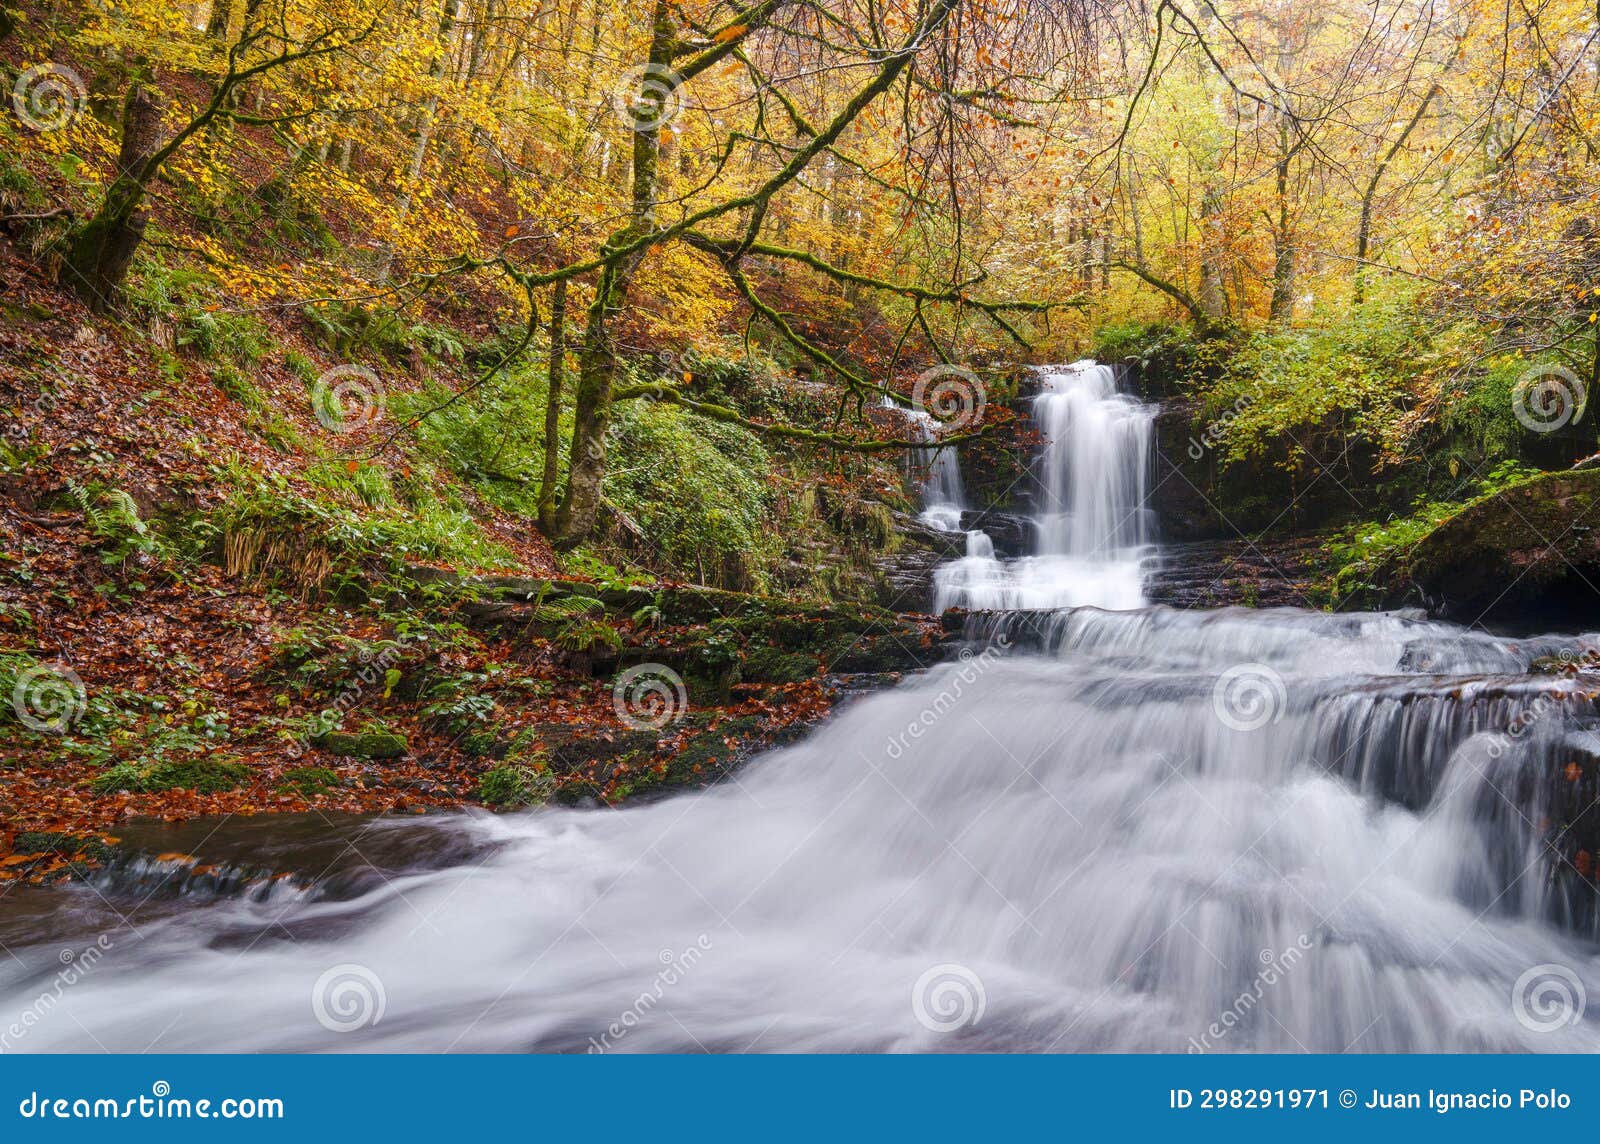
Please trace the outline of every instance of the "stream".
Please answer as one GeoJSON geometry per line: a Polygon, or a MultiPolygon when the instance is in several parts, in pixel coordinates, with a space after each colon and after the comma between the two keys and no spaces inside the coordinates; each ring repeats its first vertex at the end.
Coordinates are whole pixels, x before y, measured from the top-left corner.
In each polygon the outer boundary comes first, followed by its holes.
{"type": "MultiPolygon", "coordinates": [[[[972,534],[967,557],[938,570],[939,603],[977,608],[960,657],[847,705],[802,741],[764,754],[715,788],[627,808],[372,819],[261,819],[124,832],[148,856],[122,860],[82,884],[13,890],[0,903],[0,1022],[36,1014],[7,1050],[648,1051],[1597,1051],[1600,1019],[1582,1003],[1600,984],[1592,884],[1571,867],[1593,798],[1600,729],[1586,674],[1533,670],[1600,651],[1600,635],[1494,635],[1406,614],[1330,614],[1294,609],[1179,610],[1146,604],[1141,584],[1158,539],[1144,506],[1153,409],[1118,391],[1111,369],[1082,362],[1043,371],[1035,413],[1045,437],[1034,555],[1001,562],[972,534]],[[209,869],[154,856],[160,849],[201,855],[209,869]]],[[[937,473],[945,521],[959,522],[959,472],[937,473]]]]}

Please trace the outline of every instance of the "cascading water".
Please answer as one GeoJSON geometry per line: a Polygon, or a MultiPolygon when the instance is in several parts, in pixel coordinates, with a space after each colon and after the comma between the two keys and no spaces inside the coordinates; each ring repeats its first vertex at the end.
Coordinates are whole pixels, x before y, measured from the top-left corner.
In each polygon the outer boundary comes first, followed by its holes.
{"type": "Polygon", "coordinates": [[[924,446],[913,451],[912,462],[925,471],[920,490],[921,510],[918,520],[941,531],[952,532],[960,529],[962,517],[967,508],[958,455],[953,447],[941,447],[937,445],[938,422],[929,412],[919,409],[906,410],[886,396],[882,407],[892,410],[908,419],[916,440],[923,442],[924,446]]]}
{"type": "Polygon", "coordinates": [[[15,955],[0,968],[0,1016],[28,1007],[61,968],[56,954],[109,932],[116,945],[31,1028],[26,1048],[496,1049],[771,1050],[1600,1049],[1596,1020],[1543,1027],[1511,989],[1528,970],[1561,971],[1600,989],[1589,918],[1574,909],[1545,858],[1560,819],[1549,794],[1579,764],[1592,799],[1597,748],[1584,680],[1525,674],[1535,657],[1596,647],[1595,639],[1508,641],[1393,616],[1078,610],[1009,628],[1044,654],[983,652],[856,703],[805,741],[757,759],[731,784],[656,804],[609,812],[558,810],[373,825],[356,849],[456,854],[445,868],[392,872],[348,899],[279,887],[243,897],[169,902],[124,927],[105,903],[130,911],[116,884],[60,889],[49,922],[12,919],[0,937],[15,955]],[[313,997],[336,965],[383,995],[383,1019],[344,1034],[317,1019],[313,997]]]}
{"type": "Polygon", "coordinates": [[[960,607],[972,609],[1043,609],[1086,605],[1119,609],[1143,605],[1143,570],[1152,531],[1145,502],[1155,408],[1117,392],[1115,371],[1109,366],[1083,361],[1039,369],[1042,390],[1035,400],[1034,416],[1044,435],[1034,556],[1001,562],[979,544],[969,544],[967,556],[936,569],[934,611],[960,607]]]}
{"type": "MultiPolygon", "coordinates": [[[[1593,874],[1600,753],[1596,636],[1507,639],[1401,615],[1075,608],[974,617],[964,657],[850,705],[805,740],[755,759],[729,784],[644,806],[377,822],[318,843],[381,868],[295,882],[205,874],[223,893],[160,895],[161,861],[133,862],[86,885],[13,891],[0,902],[0,1023],[32,1010],[22,1049],[40,1049],[1209,1051],[1600,1050],[1600,1008],[1557,1003],[1600,994],[1593,874]],[[105,952],[62,988],[60,954],[93,946],[105,952]]],[[[1078,367],[1052,376],[1040,420],[1093,453],[1057,456],[1041,532],[1060,557],[1061,595],[1102,593],[1112,554],[1137,575],[1140,411],[1113,397],[1103,375],[1078,367]]],[[[255,839],[268,869],[289,859],[255,839]]],[[[305,853],[304,868],[323,870],[326,850],[305,853]]],[[[1031,574],[1010,566],[1015,600],[1031,574]]]]}

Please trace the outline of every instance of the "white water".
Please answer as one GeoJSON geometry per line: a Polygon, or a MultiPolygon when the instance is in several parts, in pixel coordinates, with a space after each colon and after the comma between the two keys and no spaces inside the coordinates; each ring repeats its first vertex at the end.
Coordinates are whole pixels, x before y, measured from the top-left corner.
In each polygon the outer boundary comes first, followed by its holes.
{"type": "MultiPolygon", "coordinates": [[[[132,931],[111,926],[115,948],[27,1033],[26,1049],[494,1049],[743,1050],[1177,1050],[1600,1049],[1595,1020],[1537,1033],[1518,1021],[1510,990],[1524,970],[1556,964],[1600,988],[1593,944],[1557,930],[1539,856],[1542,795],[1518,780],[1546,772],[1579,731],[1577,683],[1517,675],[1533,656],[1596,641],[1502,641],[1427,622],[1289,612],[1080,611],[1053,618],[1042,631],[1051,655],[976,656],[859,702],[802,743],[764,756],[718,789],[616,812],[550,811],[375,826],[407,834],[419,854],[460,833],[496,843],[486,859],[397,877],[351,902],[288,894],[190,905],[132,931]],[[347,1034],[325,1030],[311,1008],[315,984],[338,964],[360,965],[383,984],[383,1019],[347,1034]],[[946,992],[924,997],[923,1016],[965,1002],[968,1020],[946,1033],[919,1020],[913,989],[933,967],[949,966],[946,992]],[[1551,711],[1517,736],[1491,736],[1541,701],[1551,711]]],[[[20,948],[0,972],[0,1017],[25,1009],[48,985],[61,947],[89,944],[88,925],[71,938],[20,948]]],[[[93,889],[58,890],[76,909],[96,906],[93,889]]]]}
{"type": "Polygon", "coordinates": [[[938,422],[929,412],[919,409],[905,409],[886,396],[882,403],[884,408],[893,410],[909,419],[915,440],[924,442],[925,446],[914,451],[911,458],[913,464],[924,470],[920,491],[921,511],[918,518],[922,523],[942,531],[951,532],[960,530],[962,514],[968,508],[957,452],[953,447],[937,446],[938,422]]]}
{"type": "Polygon", "coordinates": [[[1139,608],[1144,602],[1142,565],[1148,556],[1151,531],[1145,501],[1155,409],[1117,391],[1114,369],[1089,361],[1040,369],[1041,390],[1035,401],[1034,415],[1045,438],[1036,516],[1037,546],[1033,556],[1004,561],[969,545],[967,556],[935,570],[935,613],[954,607],[973,609],[1043,609],[1086,605],[1112,609],[1139,608]]]}
{"type": "MultiPolygon", "coordinates": [[[[52,892],[47,913],[0,919],[0,1029],[25,1012],[36,1016],[13,1049],[638,1050],[1163,1051],[1600,1050],[1600,1004],[1563,1020],[1560,999],[1600,988],[1591,888],[1577,887],[1547,845],[1570,857],[1571,800],[1589,801],[1600,756],[1593,678],[1529,675],[1535,659],[1596,650],[1600,636],[1505,639],[1400,616],[1273,611],[1075,610],[995,616],[972,634],[1013,648],[981,651],[854,703],[802,742],[759,758],[718,788],[619,811],[552,810],[375,824],[355,848],[433,856],[438,869],[395,871],[349,901],[272,882],[250,896],[182,901],[124,924],[135,903],[124,875],[52,892]],[[84,950],[103,934],[112,945],[75,983],[57,989],[62,949],[84,950]]],[[[1143,526],[1109,509],[1137,494],[1131,469],[1114,481],[1063,456],[1044,529],[1056,544],[1134,567],[1143,526]]],[[[1055,386],[1058,439],[1139,437],[1139,415],[1078,370],[1055,386]]],[[[1093,568],[1067,583],[1062,592],[1103,588],[1093,568]]],[[[1107,444],[1096,463],[1115,467],[1128,454],[1107,444]]]]}

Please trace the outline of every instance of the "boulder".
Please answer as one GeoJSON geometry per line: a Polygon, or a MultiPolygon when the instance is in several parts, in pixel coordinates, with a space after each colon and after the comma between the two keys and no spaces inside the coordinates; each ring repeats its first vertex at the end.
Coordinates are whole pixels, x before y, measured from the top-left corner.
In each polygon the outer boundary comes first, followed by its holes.
{"type": "Polygon", "coordinates": [[[1414,584],[1434,613],[1471,621],[1486,613],[1585,616],[1600,615],[1600,469],[1546,474],[1479,500],[1444,521],[1415,544],[1390,585],[1398,596],[1414,584]]]}
{"type": "Polygon", "coordinates": [[[323,750],[336,756],[379,760],[400,758],[408,753],[408,745],[403,733],[386,730],[366,730],[354,733],[338,732],[329,732],[314,739],[313,744],[323,750]]]}

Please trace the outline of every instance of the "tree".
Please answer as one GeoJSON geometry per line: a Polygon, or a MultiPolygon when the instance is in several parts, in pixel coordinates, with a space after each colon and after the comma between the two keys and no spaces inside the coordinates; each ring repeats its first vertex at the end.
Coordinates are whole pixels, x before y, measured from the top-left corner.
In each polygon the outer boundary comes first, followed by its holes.
{"type": "Polygon", "coordinates": [[[257,18],[223,54],[221,70],[208,97],[171,136],[164,136],[165,99],[159,94],[146,52],[154,46],[152,38],[164,34],[193,40],[192,28],[171,28],[170,20],[148,13],[131,15],[102,29],[94,42],[114,46],[136,58],[124,106],[122,144],[115,174],[96,211],[67,235],[60,279],[97,310],[110,309],[116,302],[147,226],[145,206],[151,184],[171,158],[211,126],[243,117],[233,104],[234,95],[248,82],[300,63],[338,55],[372,34],[382,21],[382,12],[365,18],[346,13],[341,5],[305,5],[292,0],[279,0],[270,18],[262,10],[267,0],[255,7],[257,18]],[[291,42],[289,28],[299,31],[291,42]]]}

